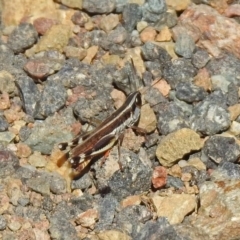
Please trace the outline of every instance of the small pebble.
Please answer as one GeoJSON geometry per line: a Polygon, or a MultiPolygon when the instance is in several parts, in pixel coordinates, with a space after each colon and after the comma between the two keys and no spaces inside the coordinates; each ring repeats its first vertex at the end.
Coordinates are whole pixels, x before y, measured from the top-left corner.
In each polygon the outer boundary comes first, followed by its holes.
{"type": "Polygon", "coordinates": [[[57,21],[49,18],[40,17],[40,18],[35,19],[33,23],[34,26],[36,30],[39,34],[44,35],[47,31],[48,30],[55,24],[57,23],[57,21]]]}
{"type": "Polygon", "coordinates": [[[166,185],[167,179],[167,172],[166,168],[165,168],[161,166],[157,166],[159,167],[155,167],[155,168],[152,175],[152,181],[153,187],[157,189],[162,187],[166,185]]]}
{"type": "Polygon", "coordinates": [[[136,27],[139,33],[143,30],[148,26],[148,23],[145,21],[141,21],[137,23],[137,27],[136,27]]]}
{"type": "Polygon", "coordinates": [[[2,132],[6,131],[9,125],[8,124],[6,120],[3,116],[0,116],[0,132],[2,132]]]}
{"type": "Polygon", "coordinates": [[[117,26],[119,22],[119,16],[116,14],[110,14],[106,16],[102,16],[100,23],[100,28],[106,32],[108,33],[109,32],[117,26]]]}
{"type": "Polygon", "coordinates": [[[202,159],[196,158],[192,158],[188,160],[187,163],[192,166],[193,166],[199,170],[206,170],[206,165],[200,160],[202,159]]]}
{"type": "Polygon", "coordinates": [[[25,158],[29,156],[30,156],[31,152],[31,148],[27,145],[23,143],[18,143],[17,146],[17,156],[21,158],[25,158]]]}
{"type": "Polygon", "coordinates": [[[177,164],[173,165],[169,170],[169,174],[175,177],[181,177],[181,173],[182,174],[180,166],[177,164]]]}
{"type": "Polygon", "coordinates": [[[0,96],[0,110],[4,110],[9,108],[10,106],[10,102],[9,95],[6,93],[2,93],[0,96]]]}
{"type": "Polygon", "coordinates": [[[182,168],[189,165],[187,161],[185,160],[180,160],[178,163],[178,165],[182,168]]]}
{"type": "Polygon", "coordinates": [[[164,27],[160,32],[161,33],[158,33],[155,40],[158,42],[162,42],[169,41],[172,39],[172,35],[171,32],[168,27],[164,27]]]}
{"type": "Polygon", "coordinates": [[[143,43],[150,42],[148,41],[153,41],[155,38],[157,34],[156,30],[152,27],[149,26],[149,27],[144,28],[140,34],[140,38],[143,43]]]}
{"type": "Polygon", "coordinates": [[[4,131],[6,132],[0,132],[0,140],[1,142],[5,142],[10,143],[16,136],[16,135],[8,131],[4,131]]]}
{"type": "Polygon", "coordinates": [[[187,182],[191,181],[192,177],[192,174],[190,173],[183,173],[182,172],[181,179],[183,182],[187,182]]]}
{"type": "Polygon", "coordinates": [[[21,223],[15,220],[16,221],[12,221],[8,224],[8,228],[13,231],[15,232],[21,228],[21,223]]]}
{"type": "Polygon", "coordinates": [[[175,46],[175,50],[177,54],[185,58],[191,58],[192,55],[195,48],[195,44],[193,39],[190,35],[182,33],[178,36],[177,37],[177,38],[175,46]]]}
{"type": "Polygon", "coordinates": [[[0,215],[0,229],[1,231],[5,230],[7,226],[7,222],[5,217],[2,215],[0,215]]]}
{"type": "Polygon", "coordinates": [[[47,165],[47,161],[45,157],[46,156],[41,155],[41,153],[35,151],[32,155],[29,156],[28,161],[32,166],[39,167],[45,167],[47,165]]]}
{"type": "Polygon", "coordinates": [[[8,44],[12,50],[16,53],[18,53],[22,52],[26,49],[29,48],[37,41],[38,35],[37,31],[35,29],[32,24],[28,23],[22,23],[14,29],[9,36],[8,40],[8,44]]]}

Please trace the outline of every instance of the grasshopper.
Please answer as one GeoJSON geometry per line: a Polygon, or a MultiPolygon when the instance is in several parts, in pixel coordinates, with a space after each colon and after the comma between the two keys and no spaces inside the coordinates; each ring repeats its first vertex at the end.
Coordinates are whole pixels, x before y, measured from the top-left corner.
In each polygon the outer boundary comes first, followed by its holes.
{"type": "MultiPolygon", "coordinates": [[[[138,90],[129,94],[124,104],[92,131],[88,133],[81,138],[82,142],[79,143],[79,137],[76,137],[70,144],[64,143],[59,144],[60,150],[66,150],[67,146],[71,149],[65,154],[69,155],[67,157],[72,167],[76,173],[80,173],[90,162],[93,158],[101,155],[107,152],[118,142],[119,152],[120,155],[120,143],[123,137],[124,131],[127,128],[133,128],[140,118],[140,114],[142,103],[141,97],[142,93],[138,90]]],[[[131,64],[131,68],[133,68],[133,61],[131,64]]]]}

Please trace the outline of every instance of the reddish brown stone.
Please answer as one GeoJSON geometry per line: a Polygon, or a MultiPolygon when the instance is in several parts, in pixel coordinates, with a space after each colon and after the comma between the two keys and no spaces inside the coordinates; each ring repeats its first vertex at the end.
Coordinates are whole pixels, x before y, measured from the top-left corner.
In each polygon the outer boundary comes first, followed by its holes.
{"type": "Polygon", "coordinates": [[[35,28],[39,34],[44,35],[48,29],[49,29],[55,24],[57,24],[57,21],[52,19],[41,17],[34,20],[33,24],[35,28]]]}
{"type": "Polygon", "coordinates": [[[154,188],[159,188],[163,187],[166,183],[167,177],[167,171],[165,167],[159,166],[157,167],[155,167],[155,168],[152,175],[152,183],[154,188]]]}
{"type": "Polygon", "coordinates": [[[34,59],[36,60],[32,60],[28,61],[24,67],[24,70],[30,75],[35,78],[41,79],[49,75],[50,73],[50,69],[48,65],[43,61],[39,59],[34,59]]]}
{"type": "Polygon", "coordinates": [[[240,16],[240,4],[233,4],[231,5],[227,8],[225,12],[225,16],[230,17],[236,16],[240,16]]]}
{"type": "Polygon", "coordinates": [[[81,11],[77,11],[79,12],[75,12],[72,17],[71,19],[73,23],[81,27],[83,27],[85,23],[87,23],[89,19],[89,16],[85,13],[81,11]]]}

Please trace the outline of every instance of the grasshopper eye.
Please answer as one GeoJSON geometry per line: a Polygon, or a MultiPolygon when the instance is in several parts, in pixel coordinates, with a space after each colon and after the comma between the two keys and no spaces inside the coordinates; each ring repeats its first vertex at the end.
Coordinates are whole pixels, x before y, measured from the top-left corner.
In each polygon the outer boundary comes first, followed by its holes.
{"type": "Polygon", "coordinates": [[[141,95],[140,94],[136,96],[135,103],[137,106],[141,106],[142,102],[141,104],[141,95]]]}

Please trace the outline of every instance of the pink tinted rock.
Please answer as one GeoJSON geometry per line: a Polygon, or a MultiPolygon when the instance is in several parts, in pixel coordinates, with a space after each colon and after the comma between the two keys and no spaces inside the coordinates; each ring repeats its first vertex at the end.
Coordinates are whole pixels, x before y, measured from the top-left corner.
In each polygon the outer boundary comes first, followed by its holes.
{"type": "Polygon", "coordinates": [[[39,34],[44,35],[48,29],[49,29],[55,24],[57,24],[57,21],[56,20],[43,17],[42,17],[35,19],[33,23],[33,24],[35,28],[39,34]]]}
{"type": "Polygon", "coordinates": [[[240,4],[233,4],[229,6],[228,7],[225,12],[225,16],[227,17],[240,16],[240,4]]]}
{"type": "Polygon", "coordinates": [[[166,168],[161,166],[156,166],[154,170],[152,176],[152,183],[154,188],[159,188],[163,187],[166,183],[167,179],[167,172],[166,168]]]}
{"type": "Polygon", "coordinates": [[[172,29],[174,38],[175,38],[183,31],[189,34],[196,41],[198,45],[208,50],[209,53],[217,57],[224,51],[230,52],[240,58],[240,25],[234,20],[221,15],[217,11],[210,7],[206,5],[192,5],[188,8],[187,8],[179,18],[178,25],[172,29]]]}
{"type": "Polygon", "coordinates": [[[50,74],[50,70],[49,66],[43,61],[34,59],[29,61],[25,64],[24,69],[28,74],[35,78],[41,79],[49,75],[50,74]]]}

